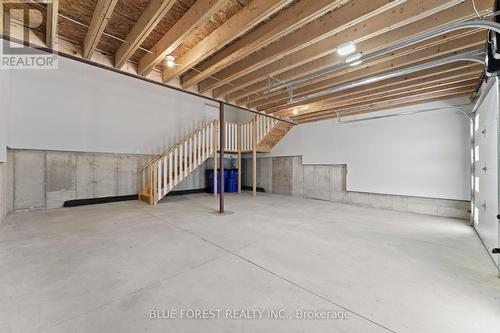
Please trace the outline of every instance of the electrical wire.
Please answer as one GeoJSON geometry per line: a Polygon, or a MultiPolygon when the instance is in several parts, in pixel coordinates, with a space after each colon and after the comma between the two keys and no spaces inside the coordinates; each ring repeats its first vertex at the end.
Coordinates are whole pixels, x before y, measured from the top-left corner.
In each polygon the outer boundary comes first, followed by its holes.
{"type": "Polygon", "coordinates": [[[481,19],[482,18],[478,11],[476,7],[475,0],[470,0],[472,1],[472,5],[475,12],[479,19],[481,19]]]}

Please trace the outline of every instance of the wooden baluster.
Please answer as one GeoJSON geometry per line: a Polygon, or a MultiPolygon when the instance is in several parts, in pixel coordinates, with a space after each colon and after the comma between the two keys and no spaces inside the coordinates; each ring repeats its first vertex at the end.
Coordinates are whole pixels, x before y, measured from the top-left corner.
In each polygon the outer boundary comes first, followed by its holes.
{"type": "Polygon", "coordinates": [[[176,147],[174,151],[174,186],[176,186],[178,182],[178,148],[176,147]]]}
{"type": "Polygon", "coordinates": [[[162,196],[161,182],[162,168],[162,160],[158,160],[157,165],[156,185],[157,187],[157,195],[156,202],[160,200],[162,196]]]}
{"type": "Polygon", "coordinates": [[[245,131],[244,135],[245,139],[245,150],[248,150],[249,149],[248,144],[248,124],[245,124],[245,131]]]}
{"type": "Polygon", "coordinates": [[[143,170],[140,170],[138,173],[137,183],[138,195],[138,200],[141,200],[142,188],[142,182],[143,174],[143,170]]]}
{"type": "Polygon", "coordinates": [[[209,155],[210,155],[214,154],[213,137],[213,122],[210,123],[209,132],[209,138],[210,142],[209,147],[210,147],[210,151],[209,155]]]}
{"type": "Polygon", "coordinates": [[[193,168],[196,168],[197,164],[198,166],[197,153],[197,145],[198,147],[197,140],[196,132],[193,136],[193,168]]]}
{"type": "Polygon", "coordinates": [[[169,179],[168,184],[169,182],[169,191],[171,191],[173,187],[173,154],[171,151],[169,154],[169,168],[168,166],[169,172],[169,179]]]}
{"type": "Polygon", "coordinates": [[[188,146],[189,154],[189,172],[193,171],[193,137],[190,137],[188,142],[189,142],[188,146]]]}
{"type": "Polygon", "coordinates": [[[237,139],[237,135],[236,124],[232,124],[232,147],[233,151],[237,151],[236,143],[237,139]]]}
{"type": "Polygon", "coordinates": [[[182,142],[179,146],[179,178],[176,180],[180,183],[184,177],[184,171],[182,168],[182,163],[184,159],[182,158],[184,157],[183,153],[184,147],[182,147],[182,142]]]}
{"type": "Polygon", "coordinates": [[[165,155],[163,158],[163,166],[164,164],[163,173],[163,195],[164,197],[167,193],[167,158],[165,155]]]}
{"type": "Polygon", "coordinates": [[[201,136],[199,131],[197,134],[197,162],[196,166],[200,165],[201,163],[201,136]]]}
{"type": "Polygon", "coordinates": [[[155,162],[153,165],[153,200],[154,204],[156,204],[157,198],[157,165],[155,162]]]}
{"type": "Polygon", "coordinates": [[[210,155],[211,145],[210,146],[211,136],[210,126],[209,124],[206,128],[205,132],[206,140],[206,157],[207,159],[210,155]]]}
{"type": "Polygon", "coordinates": [[[148,179],[147,183],[148,183],[149,194],[149,198],[150,204],[153,204],[153,176],[152,167],[151,165],[146,168],[147,170],[147,175],[148,179]]]}
{"type": "Polygon", "coordinates": [[[239,124],[235,124],[236,131],[235,140],[235,147],[236,151],[240,151],[240,147],[239,143],[240,139],[240,126],[239,124]]]}
{"type": "Polygon", "coordinates": [[[201,156],[201,161],[204,161],[205,159],[205,153],[206,141],[205,143],[206,136],[205,129],[203,128],[200,134],[201,135],[201,139],[202,145],[201,143],[202,148],[201,152],[202,158],[201,156]]]}
{"type": "Polygon", "coordinates": [[[184,150],[184,176],[187,177],[190,171],[189,168],[188,159],[189,161],[189,141],[187,140],[183,142],[184,150]]]}

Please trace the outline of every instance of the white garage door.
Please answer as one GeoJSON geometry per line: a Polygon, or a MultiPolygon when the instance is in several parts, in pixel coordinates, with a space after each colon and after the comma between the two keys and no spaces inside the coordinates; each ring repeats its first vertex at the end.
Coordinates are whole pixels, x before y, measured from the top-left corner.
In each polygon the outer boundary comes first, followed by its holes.
{"type": "Polygon", "coordinates": [[[474,194],[474,198],[472,206],[474,226],[497,266],[499,267],[499,255],[492,253],[493,249],[499,247],[499,242],[500,236],[499,232],[498,207],[499,192],[498,175],[498,143],[499,105],[498,100],[499,96],[498,83],[495,79],[485,97],[479,103],[473,125],[474,145],[472,155],[475,162],[475,171],[472,179],[474,194]]]}

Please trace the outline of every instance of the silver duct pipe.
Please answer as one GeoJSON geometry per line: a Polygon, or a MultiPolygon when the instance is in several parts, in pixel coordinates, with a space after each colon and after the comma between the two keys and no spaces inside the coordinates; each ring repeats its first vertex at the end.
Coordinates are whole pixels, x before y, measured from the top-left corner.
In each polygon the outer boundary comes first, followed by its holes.
{"type": "MultiPolygon", "coordinates": [[[[479,20],[475,21],[468,21],[451,24],[444,27],[433,30],[413,37],[385,48],[367,54],[356,60],[357,61],[365,61],[375,57],[401,49],[415,44],[438,36],[450,32],[463,29],[472,28],[481,28],[495,31],[495,32],[500,33],[500,24],[495,22],[479,20]]],[[[331,66],[290,81],[282,83],[270,89],[269,92],[274,92],[283,88],[291,88],[296,85],[314,78],[342,69],[350,67],[350,64],[346,63],[343,63],[331,66]]]]}
{"type": "Polygon", "coordinates": [[[369,84],[388,79],[424,70],[436,67],[455,62],[468,61],[484,64],[484,60],[480,56],[483,51],[472,51],[436,60],[397,70],[379,75],[350,82],[336,86],[314,93],[294,99],[293,102],[298,102],[345,90],[369,84]]]}
{"type": "MultiPolygon", "coordinates": [[[[420,113],[432,112],[439,111],[443,110],[458,111],[464,115],[467,119],[469,121],[472,119],[471,114],[464,110],[464,109],[457,105],[458,106],[449,106],[427,109],[412,111],[405,112],[392,114],[376,116],[363,118],[348,120],[339,120],[338,123],[342,124],[359,122],[373,120],[388,118],[413,115],[420,113]]],[[[347,116],[349,115],[344,115],[347,116]]]]}

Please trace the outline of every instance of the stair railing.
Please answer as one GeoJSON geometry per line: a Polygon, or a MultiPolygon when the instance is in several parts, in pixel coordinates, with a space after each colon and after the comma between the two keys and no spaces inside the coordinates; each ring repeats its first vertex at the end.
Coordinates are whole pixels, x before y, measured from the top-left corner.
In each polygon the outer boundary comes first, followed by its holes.
{"type": "MultiPolygon", "coordinates": [[[[155,204],[160,200],[178,184],[211,156],[215,155],[220,147],[220,129],[218,120],[213,120],[182,139],[166,152],[157,156],[138,170],[139,199],[155,204]]],[[[253,150],[253,138],[255,134],[257,146],[279,121],[258,114],[249,122],[240,124],[225,122],[225,152],[248,152],[253,150]]]]}

